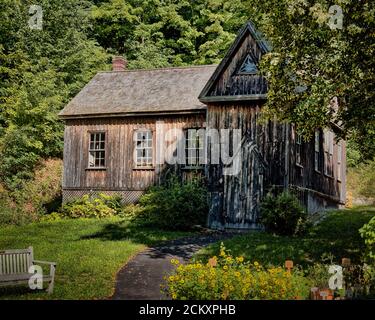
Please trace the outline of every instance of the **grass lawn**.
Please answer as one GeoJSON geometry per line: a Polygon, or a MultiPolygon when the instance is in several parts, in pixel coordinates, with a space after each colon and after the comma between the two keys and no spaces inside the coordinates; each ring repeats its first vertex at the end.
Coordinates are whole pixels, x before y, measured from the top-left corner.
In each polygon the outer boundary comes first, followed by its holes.
{"type": "MultiPolygon", "coordinates": [[[[357,208],[329,212],[324,220],[318,225],[312,228],[309,233],[302,237],[295,237],[275,236],[262,232],[252,232],[238,236],[224,242],[225,247],[235,256],[242,256],[251,261],[257,261],[265,265],[283,265],[286,259],[292,259],[296,265],[306,266],[316,262],[325,263],[329,263],[332,256],[334,262],[341,262],[341,257],[346,257],[351,258],[353,263],[359,262],[364,248],[364,242],[357,231],[375,215],[375,207],[355,207],[357,208]]],[[[220,244],[214,244],[200,251],[196,257],[206,261],[209,256],[219,255],[219,248],[220,244]]]]}
{"type": "Polygon", "coordinates": [[[169,232],[135,226],[120,218],[92,219],[68,220],[38,223],[22,226],[0,227],[0,249],[10,249],[25,248],[33,245],[35,259],[57,262],[57,266],[54,293],[49,296],[44,291],[32,292],[26,288],[12,288],[0,289],[0,299],[105,299],[112,295],[117,271],[133,256],[147,246],[155,244],[163,240],[167,240],[186,235],[188,233],[176,232],[169,232]]]}

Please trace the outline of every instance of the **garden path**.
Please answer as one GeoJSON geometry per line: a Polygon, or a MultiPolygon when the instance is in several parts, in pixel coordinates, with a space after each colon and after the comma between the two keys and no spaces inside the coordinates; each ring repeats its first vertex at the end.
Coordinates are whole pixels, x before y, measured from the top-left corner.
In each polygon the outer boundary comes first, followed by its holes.
{"type": "Polygon", "coordinates": [[[181,262],[187,262],[198,251],[205,246],[232,237],[236,233],[224,232],[216,232],[207,234],[183,238],[165,242],[158,246],[151,247],[140,253],[128,262],[118,273],[116,277],[116,281],[115,292],[111,299],[116,300],[159,300],[166,299],[161,292],[160,286],[163,281],[163,277],[167,274],[173,271],[174,267],[171,263],[171,259],[177,259],[181,262]]]}

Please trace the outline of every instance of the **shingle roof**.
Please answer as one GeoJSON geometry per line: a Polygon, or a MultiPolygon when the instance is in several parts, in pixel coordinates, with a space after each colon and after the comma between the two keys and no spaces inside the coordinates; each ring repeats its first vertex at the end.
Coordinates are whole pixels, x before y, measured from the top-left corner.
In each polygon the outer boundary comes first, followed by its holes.
{"type": "Polygon", "coordinates": [[[161,113],[186,112],[206,109],[205,105],[198,100],[198,96],[217,66],[216,65],[155,69],[141,70],[132,70],[116,72],[99,72],[66,106],[59,114],[62,118],[78,117],[118,115],[144,113],[161,113]]]}

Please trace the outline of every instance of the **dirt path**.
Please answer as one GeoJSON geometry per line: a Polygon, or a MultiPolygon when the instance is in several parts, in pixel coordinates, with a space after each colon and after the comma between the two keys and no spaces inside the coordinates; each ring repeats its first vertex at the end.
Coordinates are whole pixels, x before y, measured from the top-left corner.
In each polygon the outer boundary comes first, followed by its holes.
{"type": "Polygon", "coordinates": [[[160,300],[165,298],[160,291],[160,285],[163,281],[164,276],[173,270],[173,266],[170,261],[173,258],[177,259],[182,262],[186,262],[199,250],[205,246],[232,237],[234,233],[225,233],[221,232],[207,235],[203,235],[169,241],[159,246],[149,248],[137,255],[122,268],[117,275],[116,282],[115,292],[111,299],[118,300],[160,300]]]}

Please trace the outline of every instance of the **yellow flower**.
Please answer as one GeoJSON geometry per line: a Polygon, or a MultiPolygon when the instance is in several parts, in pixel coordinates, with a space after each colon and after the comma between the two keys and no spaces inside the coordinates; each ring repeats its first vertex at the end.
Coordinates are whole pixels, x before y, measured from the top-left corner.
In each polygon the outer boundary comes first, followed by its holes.
{"type": "Polygon", "coordinates": [[[254,266],[259,266],[259,264],[256,260],[254,263],[254,266]]]}
{"type": "Polygon", "coordinates": [[[227,268],[229,267],[225,265],[223,268],[225,270],[229,269],[227,268]]]}
{"type": "Polygon", "coordinates": [[[245,260],[244,259],[241,255],[240,257],[237,257],[236,260],[240,263],[241,263],[245,260]]]}
{"type": "Polygon", "coordinates": [[[172,295],[172,299],[176,299],[177,297],[177,296],[174,292],[172,295]]]}
{"type": "Polygon", "coordinates": [[[174,276],[169,276],[169,281],[174,281],[174,276]]]}
{"type": "Polygon", "coordinates": [[[224,257],[226,255],[224,251],[221,251],[220,254],[220,256],[224,257]]]}

